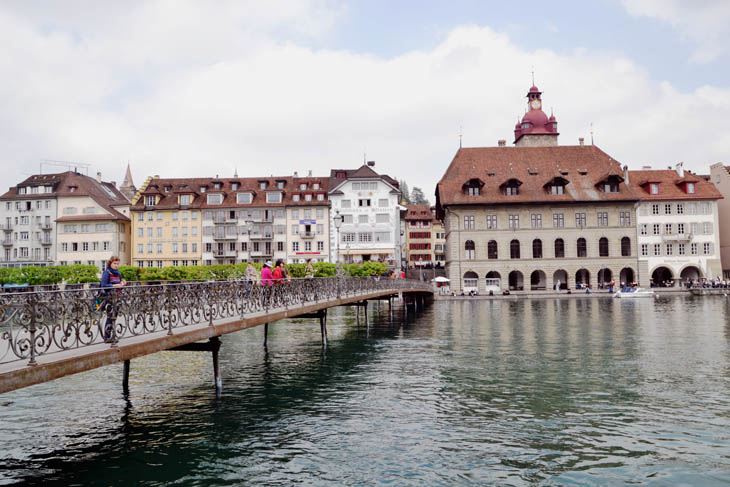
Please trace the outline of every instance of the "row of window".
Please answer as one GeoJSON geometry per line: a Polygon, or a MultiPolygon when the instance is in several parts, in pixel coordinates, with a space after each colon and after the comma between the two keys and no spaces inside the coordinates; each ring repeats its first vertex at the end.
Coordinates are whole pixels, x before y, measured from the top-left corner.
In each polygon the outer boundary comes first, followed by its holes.
{"type": "MultiPolygon", "coordinates": [[[[17,217],[6,217],[6,228],[10,228],[12,225],[14,220],[15,225],[29,225],[32,220],[30,216],[23,216],[17,217]]],[[[39,215],[35,217],[35,223],[40,226],[43,222],[46,226],[51,224],[51,216],[46,215],[44,219],[39,215]]]]}
{"type": "MultiPolygon", "coordinates": [[[[658,215],[662,214],[667,215],[678,214],[676,215],[689,214],[697,214],[698,209],[698,205],[695,201],[688,203],[655,203],[651,204],[651,215],[658,215]]],[[[701,202],[699,205],[700,214],[709,214],[711,211],[711,207],[709,202],[701,202]]],[[[649,215],[649,205],[643,204],[640,208],[640,215],[649,215]]]]}
{"type": "MultiPolygon", "coordinates": [[[[366,198],[356,200],[357,207],[372,207],[372,202],[370,198],[366,198]]],[[[389,207],[389,199],[386,198],[382,199],[378,199],[378,207],[385,208],[389,207]]],[[[340,201],[340,208],[351,208],[352,201],[348,199],[344,199],[340,201]]]]}
{"type": "MultiPolygon", "coordinates": [[[[565,258],[565,241],[561,238],[554,240],[553,251],[553,258],[565,258]]],[[[487,244],[487,259],[499,259],[499,247],[497,241],[491,239],[487,244]]],[[[588,257],[586,238],[579,238],[576,242],[576,257],[581,258],[588,257]]],[[[519,240],[514,239],[510,243],[509,254],[511,259],[517,259],[521,258],[521,244],[519,240]]],[[[466,260],[472,260],[476,259],[476,247],[473,240],[467,240],[464,247],[466,260]]],[[[599,257],[610,257],[609,240],[603,236],[598,243],[599,257]]],[[[620,244],[620,255],[623,257],[631,256],[631,239],[628,237],[622,237],[620,244]]],[[[543,258],[543,244],[541,239],[534,239],[532,242],[532,258],[543,258]]]]}
{"type": "MultiPolygon", "coordinates": [[[[699,244],[695,242],[689,244],[689,246],[683,243],[673,244],[675,243],[657,244],[641,244],[641,255],[646,257],[650,255],[650,248],[652,251],[652,256],[674,256],[676,247],[676,255],[687,255],[687,247],[689,247],[689,255],[698,255],[699,244]]],[[[710,242],[702,242],[702,249],[703,255],[709,255],[713,254],[713,244],[710,242]]]]}
{"type": "MultiPolygon", "coordinates": [[[[101,251],[99,250],[107,251],[111,250],[111,241],[105,241],[101,242],[97,241],[92,242],[65,242],[61,243],[61,252],[74,252],[81,251],[85,252],[92,251],[101,251]]],[[[125,242],[119,242],[119,251],[124,252],[126,248],[125,242]]]]}
{"type": "MultiPolygon", "coordinates": [[[[711,234],[713,230],[713,226],[711,222],[704,222],[701,224],[694,222],[689,224],[681,223],[670,223],[660,224],[656,223],[651,225],[652,235],[673,235],[676,228],[676,234],[683,235],[688,229],[690,234],[697,235],[699,227],[702,229],[702,234],[711,234]]],[[[640,224],[640,235],[649,235],[649,224],[640,224]]]]}
{"type": "Polygon", "coordinates": [[[25,194],[39,194],[43,193],[45,194],[49,194],[53,192],[53,186],[32,186],[28,187],[22,186],[18,186],[18,194],[22,195],[25,194]]]}
{"type": "MultiPolygon", "coordinates": [[[[36,261],[41,259],[41,248],[30,249],[27,247],[13,248],[11,253],[11,249],[5,249],[4,256],[4,261],[11,261],[11,256],[16,259],[19,258],[30,258],[31,254],[36,261]]],[[[46,248],[42,251],[44,260],[50,260],[50,248],[46,248]]]]}
{"type": "Polygon", "coordinates": [[[357,233],[351,232],[343,232],[341,235],[341,242],[346,244],[349,243],[365,243],[376,242],[378,243],[391,242],[391,232],[361,232],[357,233]]]}
{"type": "MultiPolygon", "coordinates": [[[[20,211],[27,211],[31,210],[33,205],[31,201],[15,201],[13,206],[13,202],[6,202],[6,210],[9,211],[13,209],[20,211]]],[[[36,200],[35,205],[36,209],[43,209],[41,208],[50,209],[51,207],[51,202],[50,198],[45,200],[36,200]]]]}
{"type": "MultiPolygon", "coordinates": [[[[171,233],[173,237],[177,237],[180,235],[184,237],[188,236],[189,232],[193,236],[198,236],[198,227],[193,227],[171,227],[171,233]]],[[[163,237],[163,227],[147,227],[147,237],[163,237]]],[[[145,228],[138,227],[137,235],[141,238],[145,236],[145,228]]],[[[213,227],[204,227],[204,229],[207,228],[213,229],[213,227]]]]}
{"type": "Polygon", "coordinates": [[[352,190],[354,191],[358,191],[377,190],[378,184],[377,182],[353,182],[352,185],[352,190]]]}
{"type": "Polygon", "coordinates": [[[429,232],[409,232],[409,238],[412,239],[430,239],[431,237],[431,233],[429,232]]]}
{"type": "MultiPolygon", "coordinates": [[[[198,220],[198,212],[194,211],[191,212],[187,211],[183,211],[179,212],[175,211],[171,213],[172,215],[172,220],[175,221],[180,217],[184,221],[190,219],[194,221],[198,220]]],[[[137,221],[141,222],[145,220],[145,213],[147,216],[147,220],[152,222],[155,218],[155,214],[158,221],[162,221],[164,213],[162,212],[153,212],[137,212],[137,221]]]]}
{"type": "Polygon", "coordinates": [[[431,244],[429,243],[413,243],[409,244],[409,249],[412,250],[427,250],[431,249],[431,244]]]}
{"type": "MultiPolygon", "coordinates": [[[[375,223],[390,223],[390,215],[386,213],[379,213],[375,215],[375,223]]],[[[350,214],[341,214],[343,224],[350,224],[355,223],[354,219],[354,215],[350,214]]],[[[357,217],[357,223],[366,224],[370,222],[369,214],[358,214],[357,217]]]]}
{"type": "MultiPolygon", "coordinates": [[[[62,233],[91,233],[110,232],[114,227],[108,223],[98,223],[93,225],[89,224],[62,224],[62,233]]],[[[117,230],[120,234],[125,232],[125,225],[121,223],[117,225],[117,230]]]]}
{"type": "MultiPolygon", "coordinates": [[[[198,244],[194,242],[189,244],[186,242],[181,243],[172,243],[171,246],[172,253],[180,253],[178,252],[186,253],[190,252],[193,253],[197,253],[198,249],[198,244]]],[[[147,253],[150,254],[154,253],[153,250],[156,250],[157,255],[163,253],[163,244],[161,243],[154,244],[149,242],[146,246],[147,253]]],[[[140,255],[145,253],[145,244],[137,244],[137,254],[140,255]]]]}
{"type": "MultiPolygon", "coordinates": [[[[40,232],[34,232],[22,231],[20,232],[14,232],[14,241],[27,241],[31,240],[31,236],[34,236],[33,240],[40,242],[47,243],[52,243],[50,232],[43,232],[43,234],[40,232]]],[[[11,241],[8,237],[3,241],[6,243],[10,243],[11,241]]]]}
{"type": "MultiPolygon", "coordinates": [[[[95,214],[99,213],[99,208],[95,206],[91,206],[82,208],[82,214],[95,214]]],[[[78,212],[78,208],[74,207],[65,207],[61,210],[63,215],[76,215],[78,212]]]]}
{"type": "MultiPolygon", "coordinates": [[[[142,260],[137,260],[137,267],[144,268],[146,263],[146,267],[150,268],[154,267],[163,268],[163,260],[155,260],[157,261],[150,260],[146,261],[142,260]]],[[[172,267],[177,267],[181,265],[185,267],[189,265],[194,266],[198,265],[198,260],[172,260],[172,267]]]]}
{"type": "MultiPolygon", "coordinates": [[[[565,228],[565,213],[554,213],[552,216],[552,228],[565,228]]],[[[588,226],[587,213],[583,212],[575,212],[575,227],[582,228],[588,226]]],[[[605,227],[609,226],[609,216],[608,212],[597,212],[596,217],[596,226],[605,227]]],[[[543,224],[543,214],[536,213],[530,215],[530,228],[542,228],[543,224]]],[[[490,214],[486,216],[486,229],[499,229],[498,218],[496,214],[490,214]]],[[[623,211],[619,213],[619,226],[631,226],[631,211],[623,211]]],[[[520,229],[520,214],[508,215],[508,228],[513,229],[520,229]]],[[[464,230],[472,230],[476,229],[476,217],[472,215],[466,215],[464,218],[464,230]]]]}

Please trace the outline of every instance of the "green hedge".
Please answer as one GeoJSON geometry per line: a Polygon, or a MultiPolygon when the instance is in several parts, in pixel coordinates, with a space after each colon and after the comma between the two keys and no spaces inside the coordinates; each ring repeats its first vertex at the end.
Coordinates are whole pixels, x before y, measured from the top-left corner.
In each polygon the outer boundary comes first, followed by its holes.
{"type": "MultiPolygon", "coordinates": [[[[125,280],[131,281],[204,280],[223,280],[245,277],[246,263],[237,264],[221,264],[206,266],[172,267],[158,268],[140,268],[132,266],[121,266],[119,270],[125,280]]],[[[99,282],[100,274],[98,268],[92,265],[71,265],[69,266],[26,267],[20,268],[0,268],[0,285],[8,283],[38,285],[59,283],[64,279],[70,284],[92,282],[99,282]]],[[[349,274],[354,277],[380,275],[387,271],[387,267],[384,263],[372,262],[367,262],[363,264],[352,264],[344,267],[345,272],[349,267],[349,274]]],[[[336,264],[320,262],[313,264],[316,277],[336,277],[336,264]]],[[[292,278],[305,277],[306,264],[290,264],[285,266],[292,278]]],[[[251,264],[256,268],[259,276],[262,264],[251,264]]]]}

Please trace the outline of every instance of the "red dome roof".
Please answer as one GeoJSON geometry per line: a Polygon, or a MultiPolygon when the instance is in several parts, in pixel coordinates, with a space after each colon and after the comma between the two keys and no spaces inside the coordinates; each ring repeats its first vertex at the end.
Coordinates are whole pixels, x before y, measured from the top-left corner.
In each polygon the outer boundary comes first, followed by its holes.
{"type": "Polygon", "coordinates": [[[522,122],[530,122],[533,127],[544,127],[548,120],[547,115],[540,109],[530,109],[525,115],[522,120],[522,122]]]}
{"type": "Polygon", "coordinates": [[[540,93],[539,89],[534,85],[529,89],[530,94],[531,93],[540,93]]]}

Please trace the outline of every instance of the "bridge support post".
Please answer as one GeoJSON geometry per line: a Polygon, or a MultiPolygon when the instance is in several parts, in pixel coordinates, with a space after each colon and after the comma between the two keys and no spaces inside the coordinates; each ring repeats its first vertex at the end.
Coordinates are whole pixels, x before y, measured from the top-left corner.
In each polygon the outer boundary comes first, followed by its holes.
{"type": "Polygon", "coordinates": [[[327,347],[327,330],[326,326],[327,318],[327,311],[326,309],[319,312],[319,316],[321,332],[323,346],[327,347]]]}
{"type": "Polygon", "coordinates": [[[220,372],[219,355],[219,351],[221,343],[219,337],[212,337],[210,340],[212,351],[213,369],[214,373],[214,377],[216,392],[220,394],[222,390],[222,380],[220,372]]]}
{"type": "Polygon", "coordinates": [[[368,326],[368,301],[364,301],[364,305],[363,309],[364,313],[365,325],[368,326]]]}
{"type": "Polygon", "coordinates": [[[358,327],[360,323],[360,306],[358,305],[356,305],[356,320],[358,327]]]}
{"type": "Polygon", "coordinates": [[[130,364],[130,360],[125,360],[123,364],[123,380],[122,384],[123,388],[123,393],[128,395],[129,391],[129,382],[130,364]]]}
{"type": "Polygon", "coordinates": [[[267,348],[268,330],[268,324],[267,322],[264,326],[264,341],[263,345],[265,349],[267,348]]]}

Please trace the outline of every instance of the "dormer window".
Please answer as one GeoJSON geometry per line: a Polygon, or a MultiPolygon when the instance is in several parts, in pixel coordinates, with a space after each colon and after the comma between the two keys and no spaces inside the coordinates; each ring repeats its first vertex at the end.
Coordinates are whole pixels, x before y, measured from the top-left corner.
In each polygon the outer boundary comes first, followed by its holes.
{"type": "Polygon", "coordinates": [[[154,195],[148,195],[146,196],[145,197],[145,206],[154,206],[156,203],[156,199],[154,195]]]}
{"type": "Polygon", "coordinates": [[[650,183],[650,194],[657,195],[655,194],[659,194],[659,183],[650,183]]]}
{"type": "Polygon", "coordinates": [[[340,171],[336,173],[336,178],[339,179],[345,179],[346,177],[346,173],[342,171],[340,171]]]}
{"type": "Polygon", "coordinates": [[[206,187],[204,186],[202,186],[198,189],[200,189],[200,193],[205,193],[206,191],[206,187]]]}
{"type": "Polygon", "coordinates": [[[300,186],[300,190],[306,190],[307,188],[307,184],[305,183],[301,183],[300,186]]]}
{"type": "Polygon", "coordinates": [[[182,206],[190,205],[191,201],[191,195],[189,194],[181,194],[183,195],[179,195],[179,204],[182,206]]]}
{"type": "Polygon", "coordinates": [[[305,194],[305,201],[311,201],[312,199],[312,195],[310,194],[305,194]]]}
{"type": "Polygon", "coordinates": [[[292,200],[296,202],[300,201],[300,195],[298,194],[293,194],[292,196],[292,200]]]}
{"type": "Polygon", "coordinates": [[[555,177],[544,186],[548,194],[557,195],[561,195],[565,194],[565,186],[570,182],[562,177],[555,177]]]}
{"type": "Polygon", "coordinates": [[[619,191],[619,187],[618,182],[607,182],[605,183],[604,184],[604,193],[618,193],[619,191]]]}
{"type": "Polygon", "coordinates": [[[560,184],[553,184],[551,185],[550,186],[550,193],[554,195],[560,195],[564,194],[564,192],[565,186],[560,184]]]}
{"type": "Polygon", "coordinates": [[[252,201],[252,194],[250,193],[238,193],[237,196],[237,203],[240,204],[250,204],[252,201]]]}
{"type": "Polygon", "coordinates": [[[265,181],[260,181],[259,184],[259,188],[263,190],[265,190],[267,187],[267,182],[265,181]]]}
{"type": "Polygon", "coordinates": [[[283,181],[277,181],[276,185],[278,189],[284,189],[285,185],[285,182],[283,181]]]}
{"type": "Polygon", "coordinates": [[[219,193],[212,193],[207,195],[207,203],[210,205],[217,205],[222,203],[223,199],[223,195],[219,193]]]}
{"type": "Polygon", "coordinates": [[[232,182],[234,183],[231,183],[231,187],[233,191],[236,191],[238,189],[239,185],[240,184],[236,182],[232,182]]]}
{"type": "Polygon", "coordinates": [[[504,195],[510,196],[514,196],[519,195],[519,187],[522,183],[516,179],[510,179],[502,186],[503,188],[504,195]]]}
{"type": "Polygon", "coordinates": [[[166,193],[170,191],[171,187],[170,189],[170,186],[165,186],[164,188],[164,192],[166,192],[166,193]]]}
{"type": "Polygon", "coordinates": [[[322,193],[318,193],[320,194],[317,194],[317,200],[320,201],[324,201],[325,197],[326,196],[322,193]]]}
{"type": "Polygon", "coordinates": [[[214,184],[214,189],[219,190],[221,189],[221,183],[217,182],[215,183],[214,184]]]}
{"type": "Polygon", "coordinates": [[[26,187],[18,187],[18,194],[26,194],[26,187]]]}
{"type": "Polygon", "coordinates": [[[320,184],[318,183],[313,183],[313,189],[315,190],[319,190],[320,188],[320,184]]]}
{"type": "Polygon", "coordinates": [[[462,188],[466,193],[467,195],[472,196],[479,196],[481,193],[481,188],[484,186],[484,182],[477,178],[472,178],[465,183],[462,188]]]}
{"type": "Polygon", "coordinates": [[[280,203],[282,198],[282,194],[279,192],[270,192],[266,194],[266,202],[269,203],[280,203]]]}
{"type": "Polygon", "coordinates": [[[695,192],[695,183],[691,182],[690,182],[686,184],[686,192],[689,194],[694,194],[695,192]]]}

